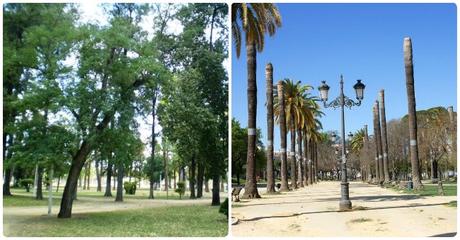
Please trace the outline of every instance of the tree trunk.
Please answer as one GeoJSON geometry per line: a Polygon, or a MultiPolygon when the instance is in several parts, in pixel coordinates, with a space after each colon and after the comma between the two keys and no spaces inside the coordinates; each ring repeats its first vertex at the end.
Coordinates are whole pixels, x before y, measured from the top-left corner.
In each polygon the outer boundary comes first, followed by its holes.
{"type": "Polygon", "coordinates": [[[304,163],[304,175],[303,179],[305,187],[306,185],[307,187],[309,183],[308,180],[308,145],[308,141],[307,132],[305,131],[303,135],[303,159],[302,159],[304,163]]]}
{"type": "Polygon", "coordinates": [[[199,160],[198,167],[197,184],[197,198],[201,198],[203,195],[203,188],[204,170],[204,165],[201,160],[200,162],[199,160]]]}
{"type": "Polygon", "coordinates": [[[118,202],[122,202],[123,200],[123,183],[124,171],[124,167],[123,163],[118,163],[117,178],[117,189],[115,201],[118,202]]]}
{"type": "MultiPolygon", "coordinates": [[[[168,167],[168,150],[164,146],[163,153],[164,168],[165,176],[164,175],[165,183],[165,190],[168,195],[169,185],[168,167]]],[[[165,140],[164,141],[165,143],[165,140]]],[[[165,145],[166,147],[166,144],[165,145]]]]}
{"type": "Polygon", "coordinates": [[[246,179],[245,190],[242,198],[260,198],[257,188],[256,169],[255,155],[256,153],[256,123],[257,101],[257,94],[256,71],[256,49],[255,44],[247,42],[246,44],[247,56],[247,83],[248,111],[248,139],[247,156],[246,175],[246,179]]]}
{"type": "Polygon", "coordinates": [[[207,178],[205,178],[205,192],[209,193],[209,179],[207,178]]]}
{"type": "Polygon", "coordinates": [[[52,209],[52,192],[53,178],[54,170],[52,166],[49,173],[49,178],[48,195],[48,215],[51,215],[52,209]]]}
{"type": "Polygon", "coordinates": [[[189,182],[190,192],[190,199],[195,199],[196,197],[195,193],[195,189],[196,177],[195,179],[196,164],[195,155],[193,155],[191,161],[190,170],[190,178],[189,182]]]}
{"type": "Polygon", "coordinates": [[[273,156],[274,152],[273,143],[274,125],[273,104],[273,67],[271,63],[266,64],[266,87],[267,109],[267,139],[268,137],[267,146],[267,167],[266,165],[267,171],[267,192],[268,194],[276,192],[275,188],[274,165],[274,161],[273,156]]]}
{"type": "Polygon", "coordinates": [[[87,169],[87,183],[86,187],[87,186],[86,190],[90,190],[90,185],[91,169],[91,162],[92,161],[88,162],[87,169]]]}
{"type": "Polygon", "coordinates": [[[59,190],[60,184],[60,178],[61,178],[59,175],[58,179],[56,192],[60,191],[59,190]]]}
{"type": "MultiPolygon", "coordinates": [[[[108,160],[108,164],[106,172],[107,172],[106,177],[106,187],[104,196],[107,197],[112,197],[111,188],[112,171],[113,165],[110,159],[108,160]]],[[[111,156],[111,153],[110,154],[111,156]]]]}
{"type": "Polygon", "coordinates": [[[218,205],[220,205],[220,186],[219,180],[220,182],[220,176],[217,174],[215,174],[214,173],[212,181],[213,179],[212,197],[212,204],[213,206],[218,205]]]}
{"type": "MultiPolygon", "coordinates": [[[[3,185],[3,195],[6,196],[11,196],[10,184],[13,172],[12,170],[12,166],[8,164],[4,164],[5,168],[4,182],[3,185]]],[[[4,146],[3,153],[5,162],[3,163],[7,163],[11,160],[12,154],[11,147],[13,143],[13,138],[11,134],[8,134],[8,138],[7,142],[8,148],[7,152],[6,149],[6,145],[5,138],[6,140],[6,136],[4,133],[4,137],[3,148],[4,146]],[[5,155],[5,150],[6,152],[7,153],[5,155]]]]}
{"type": "Polygon", "coordinates": [[[302,146],[302,132],[300,127],[298,127],[297,130],[297,135],[298,153],[298,163],[299,161],[298,168],[298,179],[300,186],[300,187],[304,187],[304,183],[303,164],[303,158],[302,153],[303,155],[302,146]]]}
{"type": "Polygon", "coordinates": [[[290,131],[290,155],[291,181],[291,185],[293,189],[297,189],[297,180],[296,176],[297,170],[296,166],[296,162],[295,139],[295,116],[293,115],[291,116],[290,131]]]}
{"type": "Polygon", "coordinates": [[[310,138],[309,145],[309,155],[310,155],[308,159],[308,182],[311,186],[313,183],[313,166],[312,161],[314,154],[313,143],[310,138]]]}
{"type": "Polygon", "coordinates": [[[378,113],[377,102],[376,102],[373,107],[373,114],[374,134],[375,149],[376,155],[375,157],[376,161],[376,167],[377,183],[379,184],[383,183],[384,178],[383,173],[383,167],[380,160],[381,159],[380,144],[379,138],[380,140],[379,133],[380,131],[378,125],[378,121],[379,121],[378,117],[378,113]]]}
{"type": "Polygon", "coordinates": [[[421,181],[419,162],[418,152],[417,137],[417,128],[416,107],[415,90],[414,83],[412,55],[412,46],[411,39],[407,37],[404,40],[404,58],[406,77],[406,83],[408,102],[408,112],[410,144],[410,152],[412,171],[412,177],[413,185],[414,189],[419,189],[423,188],[421,181]]]}
{"type": "Polygon", "coordinates": [[[91,148],[87,141],[83,141],[80,148],[76,154],[74,155],[67,179],[62,198],[61,200],[60,211],[57,218],[70,218],[72,210],[72,204],[75,196],[76,199],[76,192],[77,182],[81,171],[85,162],[87,156],[91,150],[91,148]]]}
{"type": "Polygon", "coordinates": [[[279,190],[280,191],[289,191],[288,180],[288,174],[287,157],[286,153],[287,141],[286,120],[285,111],[284,86],[283,81],[279,81],[277,85],[278,95],[278,99],[280,108],[279,115],[279,119],[281,143],[280,155],[281,161],[281,186],[279,190]]]}
{"type": "Polygon", "coordinates": [[[151,151],[150,164],[150,168],[149,175],[150,173],[149,184],[149,199],[154,199],[154,182],[155,180],[153,178],[155,169],[154,168],[154,163],[155,149],[156,141],[155,136],[156,138],[155,129],[155,128],[156,107],[156,103],[157,97],[156,92],[155,92],[152,98],[152,121],[151,138],[152,136],[151,145],[151,151]]]}
{"type": "Polygon", "coordinates": [[[97,192],[101,192],[102,191],[101,180],[100,162],[100,160],[96,160],[95,162],[95,166],[97,182],[97,192]]]}
{"type": "Polygon", "coordinates": [[[383,153],[384,173],[385,179],[385,183],[389,183],[391,181],[389,171],[388,147],[387,136],[386,119],[385,104],[384,89],[380,90],[380,113],[381,131],[382,147],[383,153]]]}
{"type": "MultiPolygon", "coordinates": [[[[173,188],[175,191],[176,187],[176,172],[177,171],[173,170],[173,188]]],[[[207,184],[206,186],[208,186],[207,184]]]]}
{"type": "Polygon", "coordinates": [[[43,198],[43,193],[42,189],[43,181],[43,167],[39,166],[38,171],[37,187],[37,191],[36,198],[38,200],[42,200],[43,198]]]}

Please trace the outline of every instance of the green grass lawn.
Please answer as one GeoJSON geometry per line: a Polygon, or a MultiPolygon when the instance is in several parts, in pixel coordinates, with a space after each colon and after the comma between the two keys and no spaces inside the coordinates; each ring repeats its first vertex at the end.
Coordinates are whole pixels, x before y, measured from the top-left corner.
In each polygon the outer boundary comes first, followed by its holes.
{"type": "Polygon", "coordinates": [[[213,237],[222,237],[227,235],[228,222],[225,215],[218,213],[219,206],[193,205],[188,206],[177,206],[165,208],[146,208],[142,209],[80,214],[75,214],[69,219],[59,219],[55,217],[40,216],[23,219],[15,220],[9,224],[8,217],[4,217],[4,235],[11,237],[28,237],[32,236],[37,237],[67,237],[72,236],[87,237],[91,236],[122,237],[154,237],[158,236],[169,237],[196,237],[200,236],[213,237]]]}
{"type": "MultiPolygon", "coordinates": [[[[36,200],[33,196],[33,192],[26,192],[25,189],[19,188],[12,188],[11,191],[14,196],[3,196],[3,207],[15,207],[38,206],[46,206],[48,203],[48,191],[43,191],[43,200],[36,200]]],[[[78,201],[85,201],[84,198],[104,198],[104,192],[98,192],[94,189],[88,190],[83,190],[79,189],[77,193],[77,197],[78,201]]],[[[178,194],[173,191],[175,190],[170,190],[167,195],[165,191],[154,191],[154,199],[162,199],[179,200],[180,198],[178,194]]],[[[124,199],[148,199],[149,193],[149,189],[138,189],[135,195],[124,194],[124,199]]],[[[61,200],[63,189],[62,187],[58,192],[53,191],[53,206],[58,206],[61,200]]],[[[203,198],[210,198],[210,193],[204,193],[203,198]]],[[[189,199],[189,194],[187,193],[181,199],[189,199]]],[[[112,198],[115,199],[116,192],[112,190],[112,198]]]]}
{"type": "MultiPolygon", "coordinates": [[[[438,196],[437,189],[437,184],[424,184],[424,189],[419,191],[409,190],[407,189],[401,190],[405,193],[414,194],[418,194],[421,196],[438,196]]],[[[444,184],[443,187],[444,192],[444,196],[456,196],[457,194],[457,185],[455,184],[444,184]]],[[[396,188],[392,188],[400,191],[402,191],[396,188]]]]}

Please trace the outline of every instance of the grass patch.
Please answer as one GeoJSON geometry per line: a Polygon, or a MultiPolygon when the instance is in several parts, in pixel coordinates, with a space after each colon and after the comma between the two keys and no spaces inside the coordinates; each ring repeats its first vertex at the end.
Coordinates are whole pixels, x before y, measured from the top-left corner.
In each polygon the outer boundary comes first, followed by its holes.
{"type": "MultiPolygon", "coordinates": [[[[417,190],[400,189],[396,187],[392,188],[390,188],[399,192],[410,194],[417,194],[421,196],[439,196],[438,193],[437,188],[437,184],[424,184],[424,189],[415,191],[417,190]]],[[[451,185],[443,185],[444,195],[445,196],[456,196],[457,194],[457,187],[456,183],[451,185]]]]}
{"type": "Polygon", "coordinates": [[[77,237],[103,237],[185,237],[223,237],[227,235],[227,229],[228,225],[226,216],[217,212],[220,206],[191,205],[189,206],[178,206],[163,208],[146,208],[142,209],[80,214],[75,214],[69,219],[59,219],[55,217],[41,216],[19,219],[11,219],[7,216],[4,216],[4,235],[11,237],[68,237],[72,236],[77,237]]]}
{"type": "Polygon", "coordinates": [[[457,201],[451,201],[445,205],[448,205],[446,206],[453,207],[457,207],[457,201]]]}
{"type": "Polygon", "coordinates": [[[353,205],[352,210],[356,211],[354,210],[364,210],[368,209],[368,207],[358,206],[354,206],[353,205]]]}
{"type": "MultiPolygon", "coordinates": [[[[48,204],[48,198],[44,196],[43,200],[37,200],[32,196],[16,195],[12,195],[14,196],[4,196],[3,199],[3,206],[6,207],[17,207],[38,206],[47,206],[48,204]]],[[[53,199],[53,206],[59,206],[61,199],[60,197],[56,198],[55,196],[53,199]]]]}
{"type": "Polygon", "coordinates": [[[348,222],[353,223],[359,223],[368,222],[372,221],[372,219],[366,218],[359,218],[357,219],[353,219],[348,222]]]}
{"type": "MultiPolygon", "coordinates": [[[[25,189],[13,188],[11,191],[13,196],[3,196],[3,207],[17,207],[40,206],[47,206],[48,202],[48,192],[46,191],[43,192],[43,200],[36,200],[32,192],[26,192],[25,189]]],[[[78,189],[77,196],[78,202],[85,202],[84,198],[103,199],[110,199],[110,197],[104,197],[104,192],[98,192],[94,190],[84,190],[78,189]]],[[[167,195],[165,191],[154,191],[154,198],[164,200],[180,200],[180,196],[172,190],[167,195]]],[[[124,199],[128,200],[133,199],[133,200],[140,199],[148,199],[149,193],[149,189],[140,189],[133,195],[123,194],[124,199]]],[[[61,200],[63,188],[60,188],[60,191],[57,192],[53,191],[53,206],[59,206],[61,200]]],[[[210,193],[203,192],[204,196],[201,198],[207,199],[211,199],[210,193]]],[[[116,195],[116,191],[112,191],[112,199],[114,199],[116,195]]],[[[181,198],[184,199],[188,199],[189,195],[187,194],[181,198]]]]}

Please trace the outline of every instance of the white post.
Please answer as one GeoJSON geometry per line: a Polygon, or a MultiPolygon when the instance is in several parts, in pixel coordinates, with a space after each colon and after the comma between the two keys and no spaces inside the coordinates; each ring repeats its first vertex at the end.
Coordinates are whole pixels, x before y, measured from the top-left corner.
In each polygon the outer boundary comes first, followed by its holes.
{"type": "Polygon", "coordinates": [[[38,162],[35,167],[34,183],[33,196],[36,197],[37,195],[37,191],[38,175],[38,162]]]}
{"type": "Polygon", "coordinates": [[[49,189],[48,196],[48,215],[51,215],[52,205],[52,191],[53,175],[54,169],[52,166],[50,170],[49,181],[49,187],[48,191],[49,189]]]}

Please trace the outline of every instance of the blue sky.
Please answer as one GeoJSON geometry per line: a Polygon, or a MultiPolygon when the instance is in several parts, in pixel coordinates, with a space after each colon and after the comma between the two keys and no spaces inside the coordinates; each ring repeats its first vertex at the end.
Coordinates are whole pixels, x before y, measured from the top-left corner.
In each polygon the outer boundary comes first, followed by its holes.
{"type": "MultiPolygon", "coordinates": [[[[355,94],[352,87],[359,78],[366,85],[364,101],[361,106],[345,110],[346,132],[355,131],[365,124],[369,124],[369,133],[372,134],[372,108],[380,89],[385,89],[386,111],[387,121],[407,114],[407,102],[403,56],[403,37],[412,37],[414,64],[414,72],[417,110],[438,106],[446,107],[452,105],[457,112],[456,57],[457,48],[456,29],[456,5],[452,4],[277,4],[282,17],[283,25],[273,37],[267,38],[264,51],[257,56],[257,80],[258,94],[257,127],[262,129],[264,136],[263,141],[266,145],[265,65],[270,62],[274,65],[274,82],[286,78],[301,80],[303,84],[314,85],[313,95],[318,95],[317,88],[324,79],[330,87],[329,98],[334,99],[339,94],[339,75],[343,74],[345,83],[344,90],[348,97],[355,99],[355,94]]],[[[239,59],[236,58],[234,46],[232,42],[232,116],[238,120],[243,127],[247,126],[247,101],[246,90],[247,86],[245,49],[243,48],[239,59]]],[[[340,130],[340,110],[323,109],[325,116],[321,119],[324,130],[340,130]]],[[[275,125],[275,150],[279,150],[279,128],[275,125]]]]}

